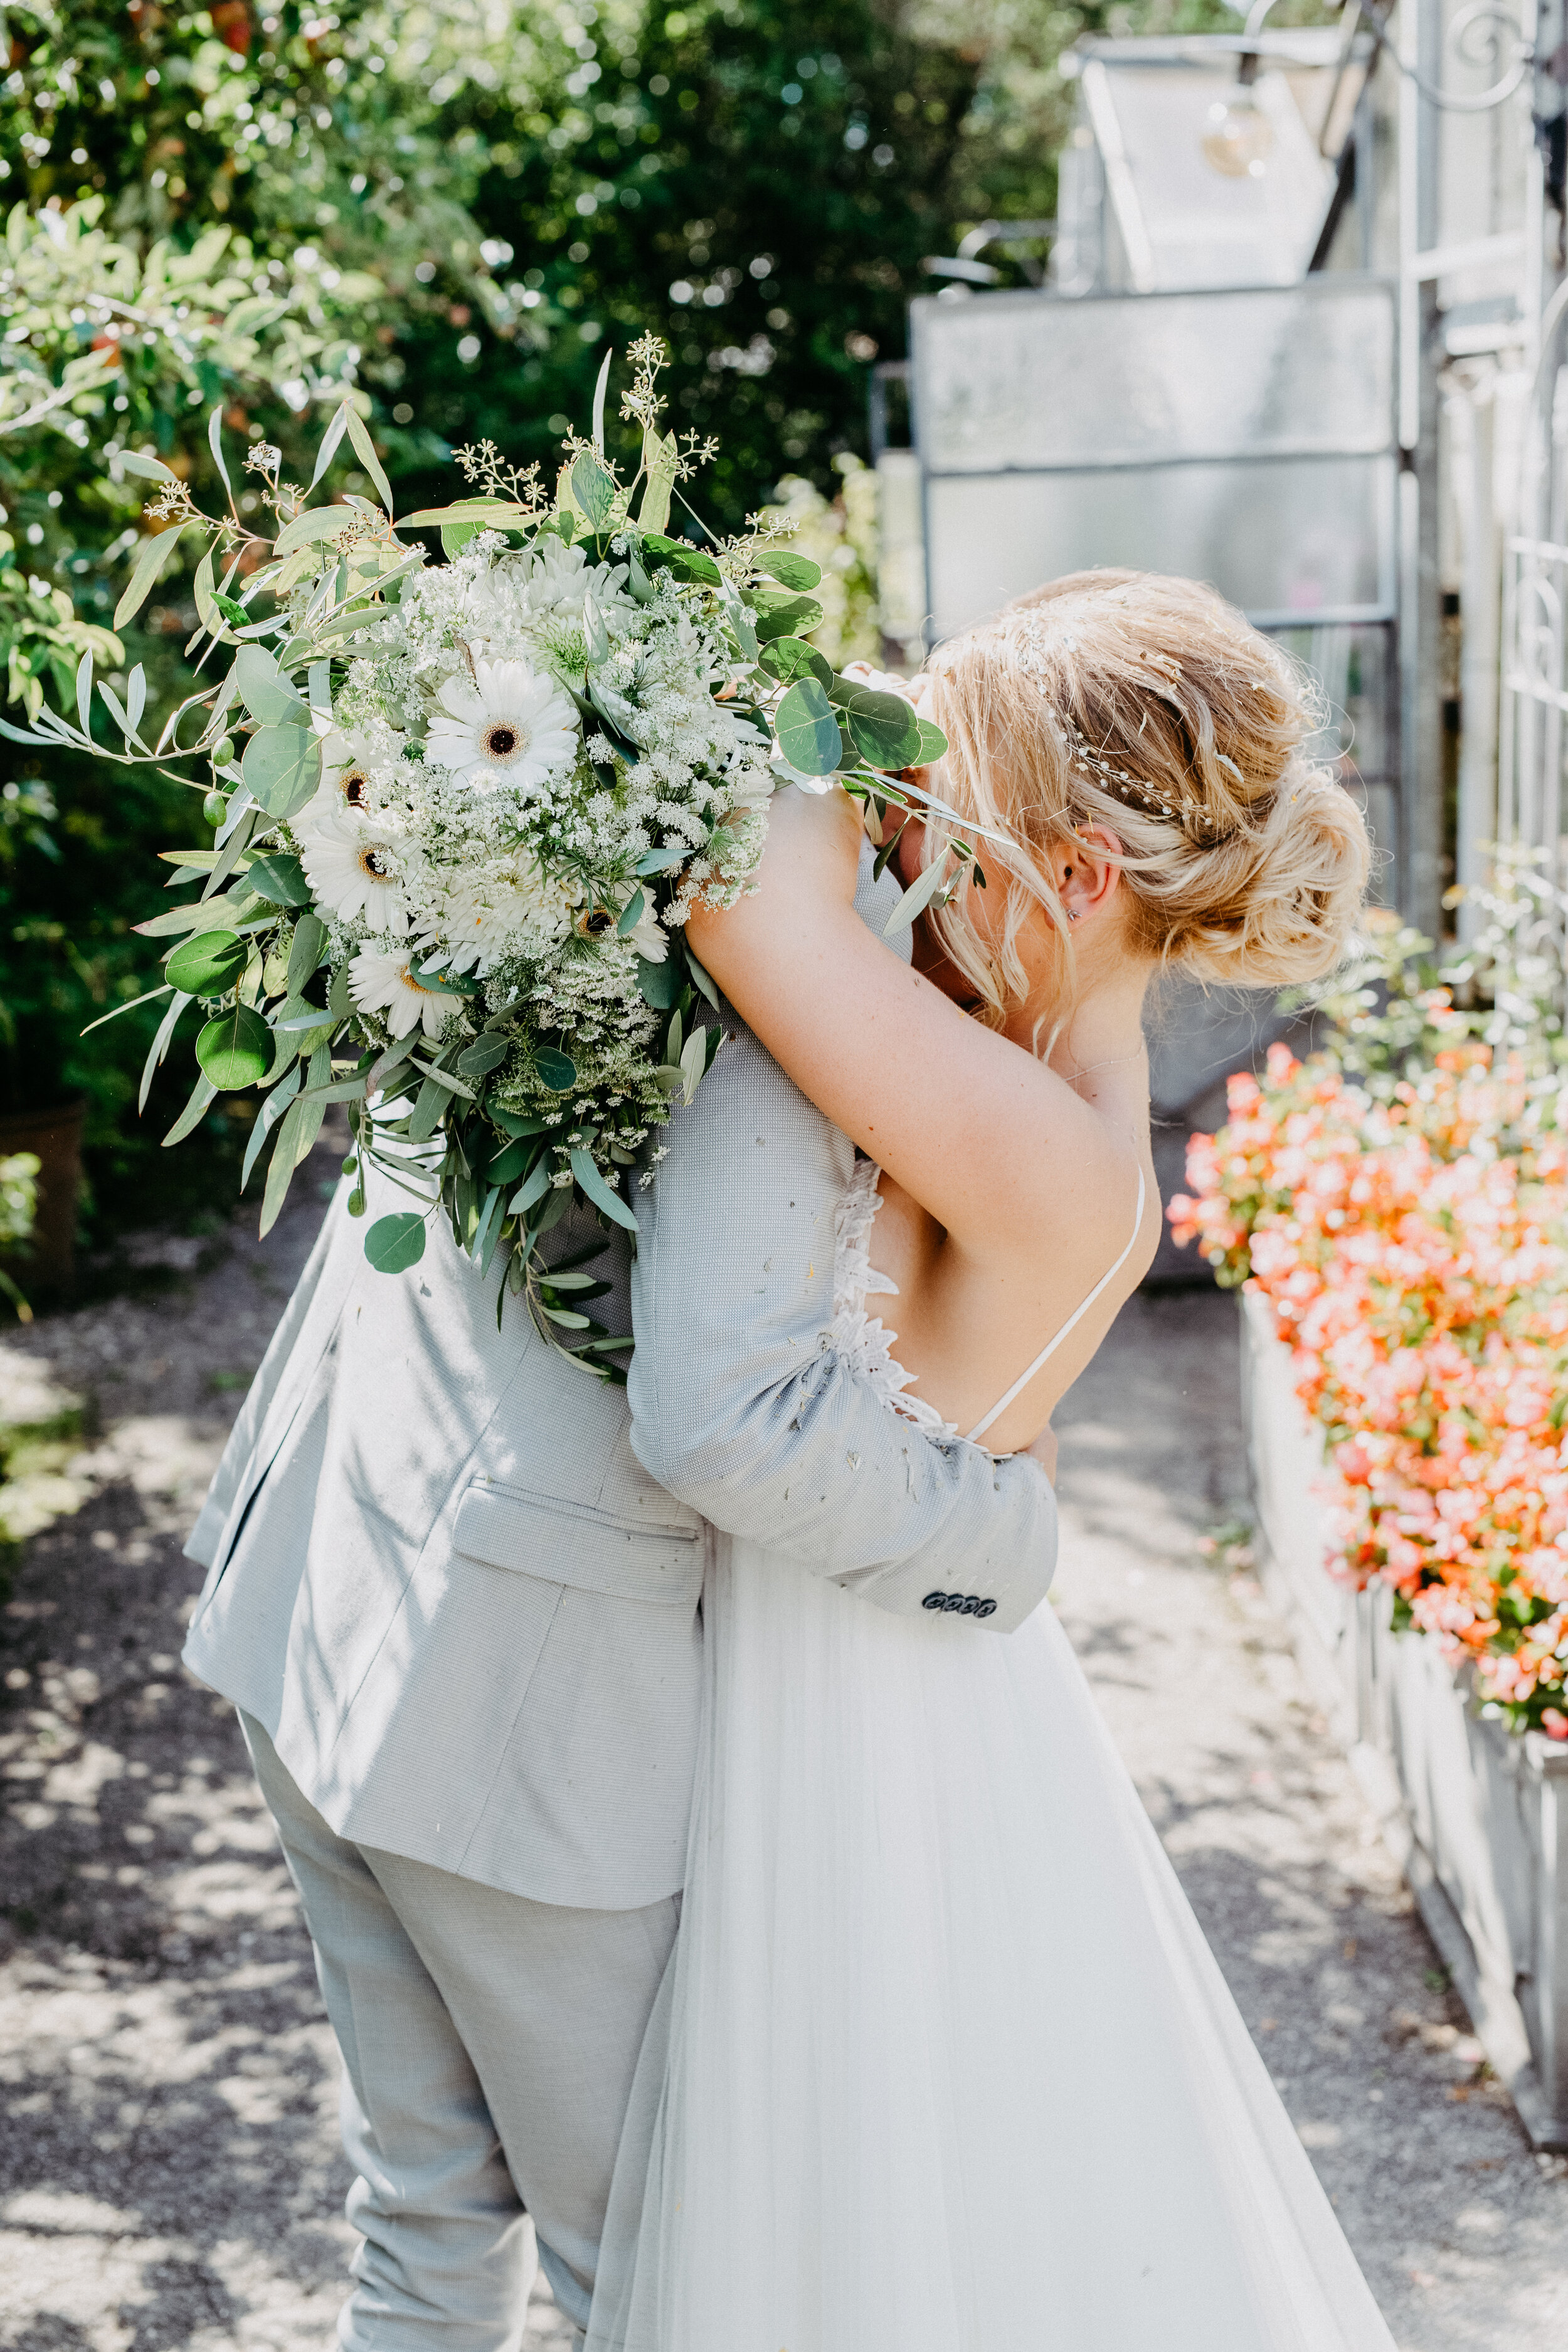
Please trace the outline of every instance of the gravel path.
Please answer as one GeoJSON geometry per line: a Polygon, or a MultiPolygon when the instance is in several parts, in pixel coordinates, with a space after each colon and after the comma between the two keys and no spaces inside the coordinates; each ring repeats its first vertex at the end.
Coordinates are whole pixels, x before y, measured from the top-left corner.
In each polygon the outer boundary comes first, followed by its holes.
{"type": "MultiPolygon", "coordinates": [[[[27,1544],[0,1623],[0,2352],[311,2352],[330,2341],[352,2237],[340,2210],[347,2178],[334,2140],[335,2065],[295,1904],[227,1709],[182,1674],[176,1658],[198,1576],[178,1551],[223,1434],[309,1245],[336,1150],[324,1142],[275,1234],[258,1246],[245,1222],[165,1290],[46,1320],[0,1344],[0,1392],[47,1377],[85,1398],[100,1433],[68,1471],[86,1501],[27,1544]]],[[[1065,1541],[1058,1601],[1114,1729],[1405,2352],[1546,2352],[1568,2335],[1568,2165],[1533,2158],[1504,2095],[1488,2081],[1418,1921],[1235,1545],[1199,1550],[1243,1495],[1233,1304],[1205,1293],[1136,1299],[1062,1415],[1065,1541]]],[[[565,2332],[542,2293],[526,2352],[561,2352],[565,2332]]]]}

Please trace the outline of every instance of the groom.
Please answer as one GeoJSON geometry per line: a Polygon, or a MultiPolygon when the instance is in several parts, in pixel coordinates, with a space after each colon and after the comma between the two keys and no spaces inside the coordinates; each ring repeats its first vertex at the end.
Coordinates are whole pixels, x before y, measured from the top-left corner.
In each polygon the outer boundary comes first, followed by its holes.
{"type": "MultiPolygon", "coordinates": [[[[310,1924],[325,2004],[343,2056],[342,2137],[356,2174],[346,2210],[363,2239],[338,2333],[348,2352],[518,2352],[536,2248],[558,2303],[580,2330],[588,2315],[606,2198],[640,2042],[677,1929],[700,1712],[703,1568],[731,1536],[751,1536],[896,1613],[938,1612],[955,1642],[1016,1627],[1044,1596],[1055,1565],[1055,1503],[1037,1465],[925,1438],[821,1342],[833,1311],[834,1213],[855,1155],[731,1014],[730,1037],[691,1107],[677,1114],[655,1185],[638,1193],[636,1263],[617,1229],[591,1269],[612,1286],[595,1312],[637,1339],[627,1391],[595,1383],[542,1345],[513,1302],[498,1330],[495,1289],[440,1232],[418,1267],[396,1277],[374,1273],[339,1194],[236,1426],[186,1551],[209,1570],[184,1654],[194,1673],[235,1703],[310,1924]]],[[[555,1228],[552,1264],[605,1235],[580,1212],[555,1228]]],[[[879,931],[899,884],[872,881],[867,853],[858,906],[879,931]]]]}

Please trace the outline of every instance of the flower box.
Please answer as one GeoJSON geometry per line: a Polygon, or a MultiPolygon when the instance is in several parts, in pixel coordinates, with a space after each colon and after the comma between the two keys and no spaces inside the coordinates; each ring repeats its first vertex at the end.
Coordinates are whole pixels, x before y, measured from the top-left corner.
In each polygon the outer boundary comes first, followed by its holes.
{"type": "Polygon", "coordinates": [[[1391,1630],[1392,1591],[1376,1581],[1360,1593],[1327,1570],[1334,1541],[1322,1499],[1323,1435],[1296,1397],[1296,1374],[1267,1298],[1251,1291],[1242,1297],[1243,1402],[1261,1536],[1261,1573],[1271,1601],[1289,1622],[1299,1659],[1414,1890],[1425,1920],[1496,2071],[1506,2083],[1534,2145],[1568,2150],[1568,1744],[1479,1718],[1469,1701],[1468,1666],[1457,1677],[1433,1638],[1391,1630]]]}

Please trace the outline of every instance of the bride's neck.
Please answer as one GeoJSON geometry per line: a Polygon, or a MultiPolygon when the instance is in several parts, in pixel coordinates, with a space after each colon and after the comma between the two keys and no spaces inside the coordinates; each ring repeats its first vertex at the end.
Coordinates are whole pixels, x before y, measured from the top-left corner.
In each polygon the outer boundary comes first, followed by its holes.
{"type": "Polygon", "coordinates": [[[1087,1099],[1119,1097],[1130,1092],[1146,1097],[1142,1013],[1151,968],[1141,961],[1119,956],[1098,972],[1082,972],[1076,996],[1068,1000],[1054,983],[1044,984],[1010,1011],[1003,1033],[1028,1051],[1044,1054],[1049,1066],[1087,1099]]]}

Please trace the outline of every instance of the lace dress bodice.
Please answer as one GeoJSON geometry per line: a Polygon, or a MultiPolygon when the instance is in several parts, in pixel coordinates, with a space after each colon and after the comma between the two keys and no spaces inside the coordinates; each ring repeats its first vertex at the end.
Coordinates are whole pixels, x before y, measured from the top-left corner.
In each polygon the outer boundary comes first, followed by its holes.
{"type": "Polygon", "coordinates": [[[867,1299],[873,1296],[898,1297],[898,1285],[870,1265],[870,1238],[881,1200],[879,1189],[880,1171],[875,1162],[858,1157],[852,1181],[836,1209],[833,1318],[820,1342],[868,1381],[891,1407],[934,1439],[957,1440],[961,1433],[926,1401],[908,1391],[916,1377],[898,1363],[890,1351],[898,1335],[868,1311],[867,1299]]]}

